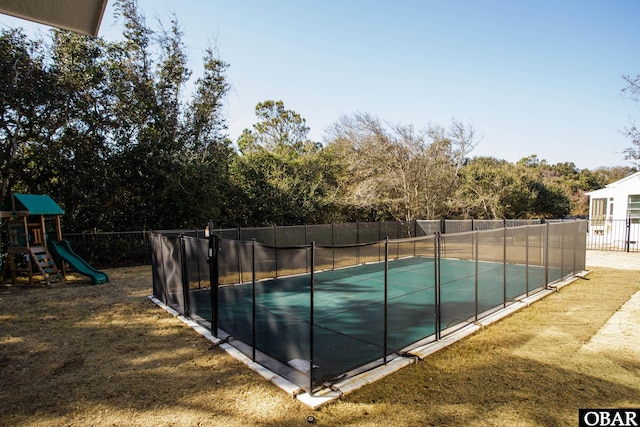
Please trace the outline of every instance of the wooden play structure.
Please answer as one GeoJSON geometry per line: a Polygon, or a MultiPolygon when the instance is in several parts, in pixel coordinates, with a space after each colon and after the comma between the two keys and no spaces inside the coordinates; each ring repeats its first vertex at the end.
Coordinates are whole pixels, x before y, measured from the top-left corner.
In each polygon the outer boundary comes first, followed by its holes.
{"type": "Polygon", "coordinates": [[[12,194],[10,206],[5,206],[1,213],[3,230],[6,235],[5,239],[7,259],[2,268],[2,278],[7,279],[10,271],[12,283],[16,284],[19,276],[27,276],[29,285],[34,285],[34,276],[42,276],[42,283],[48,286],[57,282],[64,282],[65,272],[58,269],[48,249],[47,240],[49,235],[54,233],[58,242],[62,239],[60,217],[64,212],[48,195],[20,194],[12,194]]]}

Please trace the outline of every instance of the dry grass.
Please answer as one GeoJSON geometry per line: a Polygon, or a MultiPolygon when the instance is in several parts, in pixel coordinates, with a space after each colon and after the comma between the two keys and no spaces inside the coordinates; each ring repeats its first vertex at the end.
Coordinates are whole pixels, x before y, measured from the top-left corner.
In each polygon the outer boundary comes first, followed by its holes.
{"type": "Polygon", "coordinates": [[[93,287],[83,280],[70,281],[64,286],[49,288],[0,288],[0,424],[9,426],[108,425],[128,426],[307,425],[306,416],[315,415],[317,425],[384,425],[403,426],[426,425],[510,425],[531,426],[576,425],[578,407],[637,407],[640,403],[640,354],[611,350],[599,340],[596,347],[592,339],[615,311],[640,289],[639,272],[601,269],[557,293],[420,362],[314,412],[197,335],[184,324],[157,308],[145,298],[151,291],[150,268],[110,269],[111,282],[93,287]]]}

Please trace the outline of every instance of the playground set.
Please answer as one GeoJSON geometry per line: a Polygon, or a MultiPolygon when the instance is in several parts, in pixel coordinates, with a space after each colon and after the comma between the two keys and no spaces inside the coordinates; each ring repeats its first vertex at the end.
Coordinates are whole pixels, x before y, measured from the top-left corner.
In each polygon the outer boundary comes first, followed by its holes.
{"type": "Polygon", "coordinates": [[[27,277],[29,286],[40,283],[50,286],[54,283],[65,282],[67,266],[80,274],[89,278],[92,284],[100,284],[109,281],[107,274],[94,268],[72,250],[69,242],[62,240],[60,216],[64,214],[64,210],[47,195],[19,194],[13,194],[9,205],[4,207],[1,212],[2,224],[2,252],[7,255],[2,265],[1,281],[6,281],[10,279],[13,284],[18,284],[18,277],[27,277]],[[42,281],[36,281],[34,276],[42,276],[42,281]],[[55,239],[50,238],[54,235],[55,239]]]}

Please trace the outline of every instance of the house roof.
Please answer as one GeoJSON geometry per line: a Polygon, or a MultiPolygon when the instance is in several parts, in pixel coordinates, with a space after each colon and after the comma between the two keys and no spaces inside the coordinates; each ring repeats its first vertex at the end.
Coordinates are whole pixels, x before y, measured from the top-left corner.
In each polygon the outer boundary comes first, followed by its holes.
{"type": "Polygon", "coordinates": [[[30,215],[60,215],[64,214],[64,210],[47,195],[21,194],[13,194],[16,203],[15,210],[24,210],[28,211],[30,215]]]}
{"type": "Polygon", "coordinates": [[[108,0],[0,0],[0,13],[76,32],[94,37],[97,35],[108,0]]]}

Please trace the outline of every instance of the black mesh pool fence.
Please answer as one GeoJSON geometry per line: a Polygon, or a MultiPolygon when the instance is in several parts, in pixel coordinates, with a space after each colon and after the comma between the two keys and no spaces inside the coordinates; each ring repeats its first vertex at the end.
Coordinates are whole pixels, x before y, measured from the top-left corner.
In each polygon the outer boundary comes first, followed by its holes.
{"type": "Polygon", "coordinates": [[[437,340],[464,325],[475,321],[585,269],[587,221],[557,223],[495,228],[478,224],[477,230],[446,234],[423,232],[416,238],[416,230],[428,230],[431,224],[410,223],[406,226],[387,227],[381,223],[359,224],[357,229],[337,225],[270,228],[259,233],[267,243],[257,241],[257,230],[249,231],[250,240],[220,238],[215,232],[208,239],[154,234],[151,239],[153,252],[153,293],[160,301],[211,330],[214,336],[222,337],[252,360],[267,367],[312,394],[327,384],[386,363],[418,345],[437,340]],[[370,241],[381,234],[393,232],[394,237],[370,241]]]}

